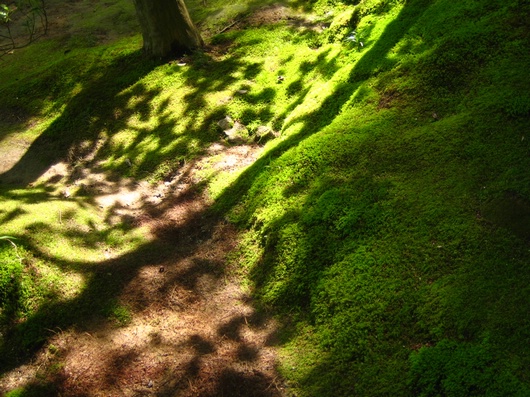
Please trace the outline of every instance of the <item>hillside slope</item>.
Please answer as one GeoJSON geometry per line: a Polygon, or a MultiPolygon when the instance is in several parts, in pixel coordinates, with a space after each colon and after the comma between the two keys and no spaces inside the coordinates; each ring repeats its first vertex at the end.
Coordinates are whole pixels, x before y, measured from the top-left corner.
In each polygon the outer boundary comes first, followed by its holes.
{"type": "Polygon", "coordinates": [[[333,9],[320,2],[321,12],[336,15],[326,32],[311,39],[331,54],[312,64],[301,64],[299,74],[285,79],[292,87],[320,75],[328,82],[307,91],[302,104],[292,110],[283,126],[284,139],[221,194],[217,201],[222,209],[230,208],[234,219],[249,230],[241,253],[255,292],[264,306],[278,308],[293,322],[286,326],[283,373],[308,396],[394,395],[451,396],[488,395],[529,395],[529,351],[527,346],[530,335],[529,285],[530,191],[529,123],[530,109],[529,5],[519,1],[364,1],[355,6],[340,6],[333,9]]]}
{"type": "Polygon", "coordinates": [[[66,25],[5,61],[0,89],[0,184],[2,233],[15,237],[16,250],[6,239],[1,241],[0,379],[18,379],[18,371],[34,371],[31,380],[19,382],[10,395],[38,395],[71,392],[104,395],[126,391],[160,395],[225,395],[238,381],[245,385],[240,395],[333,396],[530,396],[530,173],[530,6],[525,0],[431,0],[291,1],[282,3],[190,1],[190,8],[209,43],[204,51],[162,61],[144,59],[130,2],[118,0],[97,5],[83,0],[68,4],[80,25],[66,25]],[[76,356],[91,360],[107,348],[109,365],[95,375],[107,382],[77,387],[71,364],[76,356]],[[179,324],[208,323],[203,311],[215,312],[224,297],[206,292],[229,291],[227,317],[220,312],[201,330],[174,331],[179,324]],[[147,373],[155,380],[149,387],[133,357],[155,356],[147,373]],[[237,137],[223,131],[218,122],[228,116],[238,124],[237,137]],[[128,354],[121,352],[112,335],[130,335],[128,354]],[[139,325],[154,332],[134,339],[139,325]],[[177,353],[182,365],[174,368],[170,362],[177,353]],[[276,369],[272,351],[280,353],[276,369]],[[227,220],[240,228],[237,236],[227,220]],[[254,332],[258,344],[246,340],[254,332]],[[203,190],[210,197],[197,200],[203,190]],[[187,311],[179,299],[196,311],[187,311]],[[72,339],[83,343],[71,348],[72,339]]]}

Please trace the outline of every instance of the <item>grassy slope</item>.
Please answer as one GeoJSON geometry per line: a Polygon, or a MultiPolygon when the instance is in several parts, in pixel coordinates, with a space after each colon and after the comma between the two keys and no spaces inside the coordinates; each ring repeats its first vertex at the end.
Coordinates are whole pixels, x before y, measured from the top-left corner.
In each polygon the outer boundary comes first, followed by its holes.
{"type": "MultiPolygon", "coordinates": [[[[250,229],[243,252],[256,292],[265,305],[280,308],[295,321],[287,332],[286,362],[282,369],[302,395],[326,396],[347,395],[527,395],[528,386],[529,294],[528,249],[530,204],[529,197],[528,119],[530,107],[528,92],[528,26],[523,22],[530,10],[520,2],[487,2],[411,1],[403,4],[361,1],[357,34],[365,42],[360,57],[344,49],[330,61],[341,67],[329,77],[332,92],[316,93],[318,107],[307,110],[312,91],[307,94],[305,103],[293,111],[284,126],[285,140],[269,151],[265,161],[253,166],[220,200],[234,207],[235,218],[250,229]]],[[[311,71],[326,66],[323,62],[308,66],[311,71]]]]}
{"type": "MultiPolygon", "coordinates": [[[[15,134],[34,143],[18,166],[34,182],[54,161],[67,157],[87,167],[86,148],[93,150],[107,172],[157,180],[172,174],[182,159],[191,159],[219,137],[214,121],[228,113],[252,129],[263,123],[282,130],[282,137],[270,143],[263,157],[236,178],[207,172],[207,180],[220,209],[248,230],[241,247],[240,259],[251,288],[263,307],[278,312],[284,321],[282,370],[296,395],[318,396],[383,395],[528,395],[530,357],[527,347],[530,338],[528,248],[530,211],[528,130],[530,105],[528,6],[522,1],[364,0],[356,6],[319,2],[313,5],[323,22],[334,21],[325,32],[302,31],[286,23],[227,32],[211,39],[219,47],[230,45],[227,54],[214,58],[196,53],[188,67],[144,61],[139,55],[139,36],[96,46],[90,26],[116,25],[131,8],[111,7],[102,17],[61,41],[39,42],[4,67],[5,78],[0,86],[2,107],[28,122],[25,127],[9,118],[0,125],[0,144],[9,143],[15,134]],[[355,29],[363,46],[343,40],[355,29]],[[240,88],[251,89],[247,96],[236,95],[240,88]],[[133,168],[126,167],[126,158],[135,158],[133,168]],[[74,49],[64,54],[64,40],[74,49]]],[[[20,252],[44,272],[25,273],[7,243],[1,247],[12,272],[2,274],[3,292],[15,297],[4,318],[29,317],[28,324],[45,323],[31,330],[18,325],[15,332],[30,348],[46,339],[44,328],[76,325],[76,318],[46,317],[45,303],[73,302],[75,308],[91,307],[91,299],[81,296],[83,277],[91,279],[93,271],[83,258],[95,255],[91,262],[102,263],[100,245],[114,247],[117,255],[130,255],[148,243],[124,225],[108,225],[88,199],[55,200],[56,207],[46,207],[51,193],[37,183],[34,187],[16,191],[9,185],[2,186],[2,232],[20,237],[20,252]],[[57,210],[68,215],[68,222],[56,224],[57,210]],[[12,274],[18,275],[16,293],[9,281],[12,274]],[[69,290],[64,297],[52,291],[69,290]]],[[[209,31],[218,31],[245,3],[224,8],[212,16],[198,2],[189,6],[209,31]]],[[[100,304],[103,311],[115,296],[100,304]]]]}

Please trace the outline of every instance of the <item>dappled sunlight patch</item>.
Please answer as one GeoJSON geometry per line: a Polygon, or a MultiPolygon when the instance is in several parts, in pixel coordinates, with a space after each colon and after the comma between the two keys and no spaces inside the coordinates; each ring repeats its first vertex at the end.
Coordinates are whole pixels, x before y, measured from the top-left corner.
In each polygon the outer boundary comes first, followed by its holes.
{"type": "MultiPolygon", "coordinates": [[[[63,395],[233,395],[305,395],[326,396],[420,394],[448,379],[457,389],[469,380],[453,368],[480,365],[474,376],[481,376],[496,365],[513,385],[527,376],[528,238],[528,97],[525,17],[529,10],[517,1],[388,0],[289,2],[316,12],[301,13],[283,6],[239,0],[227,5],[218,0],[190,0],[194,15],[216,14],[202,25],[215,34],[204,50],[159,63],[145,60],[139,52],[138,35],[104,47],[91,46],[110,39],[108,23],[113,19],[126,29],[131,2],[121,11],[120,2],[102,5],[51,53],[40,69],[33,60],[44,45],[15,74],[12,59],[3,72],[18,77],[17,86],[1,83],[2,92],[28,97],[27,106],[0,95],[10,119],[0,126],[1,149],[13,147],[14,158],[0,167],[3,233],[15,235],[20,251],[5,251],[14,273],[2,272],[3,287],[20,286],[20,308],[14,311],[0,356],[10,388],[22,387],[29,393],[48,387],[63,395]],[[50,112],[41,124],[25,125],[44,112],[50,112]],[[276,347],[282,346],[281,364],[276,363],[276,347]],[[261,139],[258,131],[270,131],[269,140],[261,139]],[[289,391],[275,369],[289,380],[289,391]],[[64,54],[63,44],[77,47],[64,54]],[[267,312],[280,313],[276,322],[267,312]],[[107,27],[88,26],[96,21],[107,27]]],[[[465,390],[489,385],[489,378],[465,390]]]]}
{"type": "Polygon", "coordinates": [[[214,144],[208,148],[209,156],[203,158],[197,165],[198,170],[198,176],[202,179],[208,181],[208,191],[213,199],[217,198],[224,190],[228,186],[249,166],[259,157],[263,149],[256,145],[240,145],[231,147],[219,144],[214,144]]]}
{"type": "Polygon", "coordinates": [[[53,264],[48,262],[42,262],[38,261],[31,269],[30,272],[34,272],[35,279],[34,281],[38,289],[46,290],[45,299],[40,298],[41,292],[35,293],[35,304],[31,311],[35,311],[41,305],[53,300],[64,301],[75,299],[82,291],[86,282],[86,276],[75,271],[64,271],[53,264]]]}
{"type": "MultiPolygon", "coordinates": [[[[122,228],[123,220],[122,217],[117,225],[118,229],[112,232],[113,225],[106,220],[107,214],[103,211],[95,211],[77,200],[58,200],[52,196],[47,196],[41,203],[27,204],[25,213],[4,224],[4,231],[14,234],[20,235],[22,231],[40,253],[49,259],[64,260],[71,262],[83,261],[91,257],[90,261],[96,262],[106,259],[111,255],[120,255],[141,243],[143,239],[138,231],[131,230],[130,227],[122,228]],[[48,201],[52,201],[53,205],[48,201]]],[[[6,208],[9,212],[10,206],[14,202],[6,201],[6,208]]]]}

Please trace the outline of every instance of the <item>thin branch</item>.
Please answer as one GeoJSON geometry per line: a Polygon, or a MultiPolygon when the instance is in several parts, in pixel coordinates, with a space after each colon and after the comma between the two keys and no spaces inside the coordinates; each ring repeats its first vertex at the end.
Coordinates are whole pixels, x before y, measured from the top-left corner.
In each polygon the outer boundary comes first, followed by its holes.
{"type": "Polygon", "coordinates": [[[9,44],[0,45],[0,58],[16,49],[20,49],[25,47],[32,43],[41,37],[47,34],[48,30],[48,19],[45,4],[45,0],[26,0],[26,4],[21,3],[19,7],[15,9],[21,12],[22,17],[17,19],[26,30],[28,37],[27,42],[21,45],[16,43],[11,26],[10,19],[6,20],[4,24],[7,34],[1,34],[0,38],[11,41],[9,44]]]}
{"type": "Polygon", "coordinates": [[[218,32],[216,33],[219,34],[223,33],[232,27],[240,22],[240,20],[235,20],[235,21],[224,28],[218,32]]]}

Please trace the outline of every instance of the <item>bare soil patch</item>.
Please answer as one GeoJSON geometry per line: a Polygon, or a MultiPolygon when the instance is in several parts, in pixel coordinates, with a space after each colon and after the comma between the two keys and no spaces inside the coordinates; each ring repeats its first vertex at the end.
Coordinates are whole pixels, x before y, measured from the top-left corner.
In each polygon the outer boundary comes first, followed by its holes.
{"type": "MultiPolygon", "coordinates": [[[[123,289],[118,301],[130,309],[132,316],[130,323],[121,327],[105,319],[97,319],[88,325],[65,330],[55,330],[45,346],[28,362],[3,375],[0,393],[30,384],[52,384],[57,392],[66,396],[285,396],[285,387],[276,370],[275,346],[277,325],[273,319],[255,309],[250,296],[241,286],[237,270],[227,257],[237,245],[238,232],[232,225],[208,211],[209,201],[196,187],[198,162],[183,167],[172,182],[158,187],[150,187],[140,184],[135,192],[129,190],[129,180],[122,190],[96,173],[86,172],[83,181],[98,180],[101,191],[93,197],[115,208],[116,217],[130,216],[137,223],[148,226],[163,248],[172,252],[162,260],[143,258],[143,265],[123,289]],[[132,198],[136,198],[127,205],[123,203],[132,198]],[[159,187],[164,193],[158,197],[159,187]],[[105,189],[112,194],[104,194],[105,189]]],[[[258,146],[226,146],[215,143],[208,153],[216,153],[218,160],[212,166],[220,170],[231,172],[254,161],[260,150],[258,146]]],[[[66,168],[59,164],[45,176],[51,185],[65,178],[66,168]]],[[[119,266],[111,277],[121,277],[119,266]]]]}
{"type": "Polygon", "coordinates": [[[220,33],[230,30],[243,29],[247,27],[257,27],[265,25],[272,25],[280,23],[285,23],[299,30],[315,30],[320,31],[325,24],[311,16],[295,12],[293,9],[281,4],[276,4],[257,9],[249,15],[237,19],[220,31],[220,33]]]}

